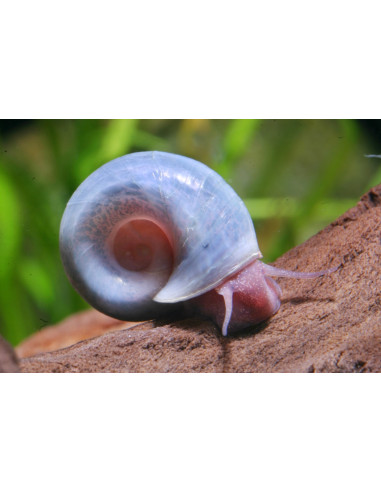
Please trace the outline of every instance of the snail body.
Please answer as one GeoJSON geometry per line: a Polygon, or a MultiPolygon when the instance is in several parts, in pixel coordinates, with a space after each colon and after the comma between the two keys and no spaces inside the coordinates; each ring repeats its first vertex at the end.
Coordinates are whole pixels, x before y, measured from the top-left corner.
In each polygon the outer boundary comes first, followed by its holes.
{"type": "Polygon", "coordinates": [[[65,270],[74,287],[87,302],[103,313],[122,320],[148,319],[163,314],[179,302],[211,318],[221,327],[223,336],[267,319],[280,308],[280,289],[271,276],[315,277],[327,272],[297,273],[276,269],[259,261],[262,256],[259,249],[252,220],[242,201],[228,184],[215,172],[203,164],[187,157],[161,152],[138,152],[118,158],[102,166],[94,172],[78,187],[67,204],[60,226],[60,251],[65,270]]]}

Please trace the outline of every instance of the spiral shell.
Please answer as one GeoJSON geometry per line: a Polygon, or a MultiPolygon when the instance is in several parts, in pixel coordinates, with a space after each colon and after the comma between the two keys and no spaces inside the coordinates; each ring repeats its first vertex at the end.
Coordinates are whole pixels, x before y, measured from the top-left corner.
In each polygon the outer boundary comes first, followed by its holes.
{"type": "Polygon", "coordinates": [[[211,169],[201,163],[189,158],[173,154],[155,151],[133,153],[116,159],[102,166],[88,177],[73,194],[66,207],[60,227],[60,250],[66,273],[76,289],[90,304],[106,314],[121,319],[146,319],[161,313],[166,309],[165,305],[188,300],[209,291],[253,260],[261,257],[252,221],[242,201],[225,181],[211,169]]]}

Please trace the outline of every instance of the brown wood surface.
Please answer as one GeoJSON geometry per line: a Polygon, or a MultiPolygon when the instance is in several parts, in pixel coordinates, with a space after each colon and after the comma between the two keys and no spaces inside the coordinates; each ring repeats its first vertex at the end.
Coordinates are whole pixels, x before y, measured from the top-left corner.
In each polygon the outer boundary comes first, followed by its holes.
{"type": "Polygon", "coordinates": [[[238,335],[223,338],[212,322],[198,318],[149,321],[141,323],[118,322],[93,311],[76,315],[54,327],[46,328],[21,344],[16,350],[19,357],[21,370],[27,372],[381,372],[381,366],[381,188],[380,184],[364,195],[359,203],[330,225],[301,245],[289,251],[274,263],[278,267],[302,271],[316,271],[339,265],[337,272],[312,280],[278,279],[283,292],[281,308],[271,319],[238,335]]]}

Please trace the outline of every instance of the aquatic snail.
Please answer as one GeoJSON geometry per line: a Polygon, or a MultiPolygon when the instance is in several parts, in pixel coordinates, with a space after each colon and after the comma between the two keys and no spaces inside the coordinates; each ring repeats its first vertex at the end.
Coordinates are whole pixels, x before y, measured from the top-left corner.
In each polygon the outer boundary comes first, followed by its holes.
{"type": "Polygon", "coordinates": [[[333,271],[334,269],[310,273],[285,271],[260,262],[261,257],[252,220],[243,202],[226,182],[215,172],[203,164],[187,157],[155,151],[132,153],[116,159],[102,166],[90,175],[76,190],[67,204],[60,227],[60,249],[64,268],[73,286],[86,301],[101,312],[120,320],[135,320],[150,319],[167,313],[177,303],[211,318],[221,329],[224,336],[267,319],[279,309],[281,290],[272,277],[314,278],[333,271]]]}

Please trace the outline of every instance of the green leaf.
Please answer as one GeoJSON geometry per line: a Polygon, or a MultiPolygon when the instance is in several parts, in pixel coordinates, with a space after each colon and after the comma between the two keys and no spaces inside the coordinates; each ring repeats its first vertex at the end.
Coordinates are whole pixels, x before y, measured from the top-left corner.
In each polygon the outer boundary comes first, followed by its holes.
{"type": "Polygon", "coordinates": [[[34,301],[39,307],[40,309],[49,308],[54,303],[54,288],[52,280],[48,273],[44,268],[42,264],[33,259],[25,258],[19,263],[19,275],[22,283],[34,301]]]}
{"type": "Polygon", "coordinates": [[[110,120],[106,129],[105,130],[100,150],[100,154],[106,163],[108,161],[128,153],[132,143],[134,134],[137,124],[137,120],[115,119],[117,120],[110,120]]]}
{"type": "Polygon", "coordinates": [[[243,156],[247,150],[253,138],[261,123],[261,120],[251,119],[243,119],[241,120],[233,120],[230,124],[224,139],[223,152],[224,157],[223,160],[215,165],[215,169],[223,178],[227,180],[231,178],[233,172],[234,166],[239,158],[243,156]]]}
{"type": "Polygon", "coordinates": [[[9,275],[10,271],[14,268],[17,260],[21,238],[21,217],[18,197],[14,185],[0,167],[0,279],[2,280],[9,275]]]}

